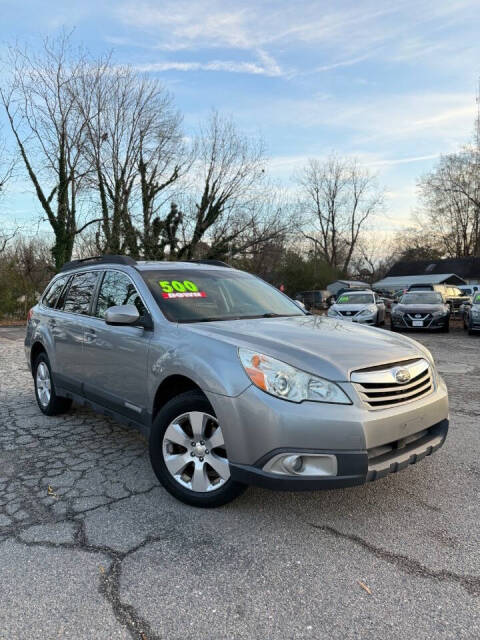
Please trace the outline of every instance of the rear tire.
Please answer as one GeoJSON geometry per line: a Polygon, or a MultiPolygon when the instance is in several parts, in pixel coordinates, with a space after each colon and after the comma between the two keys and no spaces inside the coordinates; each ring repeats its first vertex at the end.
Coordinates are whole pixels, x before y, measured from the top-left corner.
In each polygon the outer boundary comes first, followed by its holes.
{"type": "Polygon", "coordinates": [[[201,508],[211,508],[220,506],[230,502],[246,490],[247,485],[233,481],[230,476],[227,454],[224,444],[221,426],[217,421],[212,407],[206,397],[200,391],[189,391],[179,395],[168,402],[158,413],[153,423],[150,436],[149,449],[151,463],[158,480],[169,493],[184,503],[201,508]],[[197,489],[193,489],[196,483],[197,489]]]}
{"type": "Polygon", "coordinates": [[[38,406],[43,413],[48,416],[58,415],[66,412],[71,408],[72,400],[64,397],[58,396],[56,393],[49,360],[46,353],[40,353],[34,362],[33,371],[35,390],[35,394],[38,406]]]}

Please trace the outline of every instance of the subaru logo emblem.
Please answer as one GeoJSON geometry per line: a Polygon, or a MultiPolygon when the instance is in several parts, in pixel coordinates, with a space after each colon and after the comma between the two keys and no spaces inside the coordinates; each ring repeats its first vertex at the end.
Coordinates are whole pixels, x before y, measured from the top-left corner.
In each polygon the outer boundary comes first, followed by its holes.
{"type": "Polygon", "coordinates": [[[401,384],[405,383],[409,381],[411,377],[410,373],[407,369],[403,368],[401,368],[393,371],[394,376],[397,383],[401,384]]]}

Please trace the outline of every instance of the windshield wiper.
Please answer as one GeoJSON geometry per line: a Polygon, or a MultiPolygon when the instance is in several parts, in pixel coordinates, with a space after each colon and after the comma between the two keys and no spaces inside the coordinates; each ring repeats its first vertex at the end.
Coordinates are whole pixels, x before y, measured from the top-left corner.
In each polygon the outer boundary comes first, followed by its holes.
{"type": "Polygon", "coordinates": [[[272,312],[268,312],[260,315],[244,316],[245,319],[268,318],[291,317],[298,317],[302,315],[303,314],[280,314],[272,312]]]}

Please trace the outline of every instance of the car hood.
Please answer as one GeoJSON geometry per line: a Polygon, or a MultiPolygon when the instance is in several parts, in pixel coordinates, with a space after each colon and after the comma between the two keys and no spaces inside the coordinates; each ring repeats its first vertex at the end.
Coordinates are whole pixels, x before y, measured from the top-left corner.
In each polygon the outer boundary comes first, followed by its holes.
{"type": "Polygon", "coordinates": [[[390,362],[417,357],[428,357],[428,351],[418,343],[410,338],[382,330],[350,323],[338,319],[312,315],[281,318],[263,318],[203,323],[196,323],[179,325],[190,332],[223,341],[238,347],[245,347],[276,358],[311,373],[337,381],[347,381],[351,371],[390,362]]]}
{"type": "Polygon", "coordinates": [[[398,304],[392,309],[395,311],[399,310],[400,311],[411,314],[420,313],[432,313],[438,311],[448,311],[448,306],[441,304],[418,304],[414,305],[398,304]]]}

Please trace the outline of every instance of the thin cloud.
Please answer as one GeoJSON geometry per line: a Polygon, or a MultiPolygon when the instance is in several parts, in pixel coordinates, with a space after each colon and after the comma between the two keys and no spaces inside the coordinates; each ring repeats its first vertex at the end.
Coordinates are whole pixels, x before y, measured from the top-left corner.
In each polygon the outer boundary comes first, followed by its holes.
{"type": "Polygon", "coordinates": [[[282,75],[282,71],[278,65],[263,66],[253,62],[238,61],[227,61],[215,60],[210,62],[180,61],[173,61],[135,65],[136,69],[142,72],[161,72],[172,71],[193,72],[198,71],[239,73],[268,76],[273,77],[282,75]]]}

